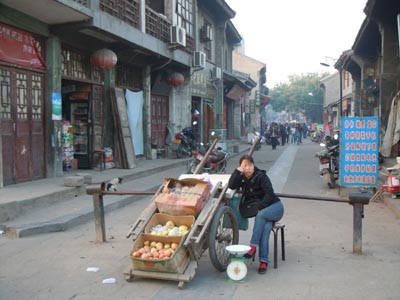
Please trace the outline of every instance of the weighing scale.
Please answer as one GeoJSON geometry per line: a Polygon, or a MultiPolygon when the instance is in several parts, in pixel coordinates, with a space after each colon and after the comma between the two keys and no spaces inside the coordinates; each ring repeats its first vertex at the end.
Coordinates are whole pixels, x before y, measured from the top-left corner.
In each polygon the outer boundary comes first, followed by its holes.
{"type": "Polygon", "coordinates": [[[247,267],[245,263],[245,259],[242,255],[246,253],[251,249],[250,246],[244,245],[230,245],[226,247],[226,250],[232,254],[231,261],[228,266],[227,269],[227,274],[230,279],[235,281],[239,281],[244,279],[246,277],[247,273],[247,267]]]}

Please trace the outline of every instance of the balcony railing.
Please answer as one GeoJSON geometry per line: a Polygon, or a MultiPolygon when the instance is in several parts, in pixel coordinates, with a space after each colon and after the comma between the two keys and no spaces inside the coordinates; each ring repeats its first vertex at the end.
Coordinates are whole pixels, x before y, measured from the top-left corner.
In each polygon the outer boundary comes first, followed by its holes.
{"type": "Polygon", "coordinates": [[[127,23],[136,28],[139,28],[140,23],[140,19],[139,0],[100,0],[100,9],[105,12],[127,23]]]}
{"type": "Polygon", "coordinates": [[[170,40],[170,29],[171,23],[167,20],[165,16],[159,14],[148,7],[146,7],[146,33],[153,36],[158,39],[164,42],[168,43],[170,40]]]}
{"type": "Polygon", "coordinates": [[[71,0],[79,4],[88,8],[89,8],[90,0],[71,0]]]}
{"type": "MultiPolygon", "coordinates": [[[[136,28],[139,28],[140,20],[139,0],[100,0],[100,9],[105,12],[127,23],[136,28]]],[[[145,14],[145,27],[146,33],[166,43],[170,43],[170,32],[171,22],[163,15],[155,11],[148,7],[146,7],[145,14]]],[[[191,54],[194,50],[194,38],[186,34],[186,46],[183,50],[191,54]]],[[[88,0],[75,0],[78,1],[90,1],[88,0]]]]}

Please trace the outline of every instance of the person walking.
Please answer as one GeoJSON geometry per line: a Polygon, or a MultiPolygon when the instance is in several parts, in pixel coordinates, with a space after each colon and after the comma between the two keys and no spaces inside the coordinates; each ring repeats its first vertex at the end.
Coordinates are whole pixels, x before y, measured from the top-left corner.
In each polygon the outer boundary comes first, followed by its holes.
{"type": "Polygon", "coordinates": [[[296,144],[299,145],[301,142],[302,144],[301,138],[302,134],[301,132],[301,128],[300,126],[296,126],[295,129],[295,135],[294,133],[295,138],[294,139],[296,144]]]}
{"type": "Polygon", "coordinates": [[[278,137],[278,130],[277,125],[276,123],[272,123],[269,130],[269,134],[271,142],[272,150],[275,150],[277,145],[278,137]]]}
{"type": "Polygon", "coordinates": [[[287,138],[286,128],[285,128],[284,124],[280,124],[279,127],[280,136],[281,140],[281,145],[284,146],[287,138]]]}
{"type": "Polygon", "coordinates": [[[289,144],[289,138],[291,133],[291,129],[288,123],[285,123],[286,137],[286,143],[289,144]]]}
{"type": "Polygon", "coordinates": [[[295,139],[296,137],[295,138],[296,128],[293,124],[290,129],[291,133],[291,142],[293,145],[296,141],[295,139]]]}
{"type": "Polygon", "coordinates": [[[276,195],[271,182],[265,170],[258,169],[255,165],[252,157],[248,155],[243,155],[239,161],[239,167],[236,168],[231,175],[228,184],[230,189],[242,189],[242,197],[241,202],[247,204],[255,202],[256,206],[254,225],[250,243],[250,251],[243,256],[248,259],[250,258],[254,260],[258,246],[259,254],[259,260],[260,264],[258,270],[258,274],[265,274],[269,263],[269,239],[273,224],[281,219],[284,213],[284,207],[281,201],[276,195]]]}

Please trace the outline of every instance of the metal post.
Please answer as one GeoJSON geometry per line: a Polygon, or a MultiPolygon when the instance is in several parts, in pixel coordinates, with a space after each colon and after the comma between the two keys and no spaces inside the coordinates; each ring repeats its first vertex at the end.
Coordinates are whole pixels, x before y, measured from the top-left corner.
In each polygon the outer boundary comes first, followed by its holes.
{"type": "Polygon", "coordinates": [[[353,207],[353,253],[362,254],[362,222],[364,205],[369,204],[370,199],[372,195],[368,193],[349,193],[349,202],[353,207]]]}
{"type": "Polygon", "coordinates": [[[103,195],[99,194],[94,194],[93,197],[94,216],[95,222],[96,238],[96,242],[106,242],[105,226],[104,207],[103,199],[103,195]]]}
{"type": "Polygon", "coordinates": [[[359,254],[363,253],[362,252],[362,226],[363,208],[363,204],[359,203],[355,203],[357,204],[353,204],[353,252],[359,254]]]}

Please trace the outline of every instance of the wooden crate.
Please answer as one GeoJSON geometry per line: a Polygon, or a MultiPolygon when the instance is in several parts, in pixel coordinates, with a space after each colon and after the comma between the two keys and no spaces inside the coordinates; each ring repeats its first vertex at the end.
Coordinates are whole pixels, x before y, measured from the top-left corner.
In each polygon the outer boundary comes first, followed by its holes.
{"type": "Polygon", "coordinates": [[[145,271],[157,272],[174,273],[183,273],[186,268],[188,264],[190,259],[189,254],[187,248],[182,246],[183,236],[173,236],[169,237],[165,236],[157,236],[149,234],[143,233],[138,238],[135,242],[130,256],[132,264],[133,269],[145,271]],[[143,247],[145,240],[166,243],[171,243],[175,242],[179,245],[172,256],[168,259],[149,260],[135,257],[132,257],[132,253],[138,250],[143,247]]]}

